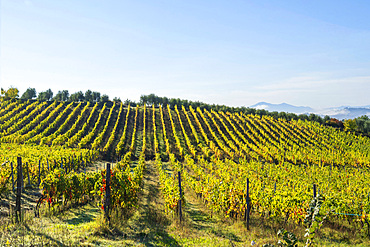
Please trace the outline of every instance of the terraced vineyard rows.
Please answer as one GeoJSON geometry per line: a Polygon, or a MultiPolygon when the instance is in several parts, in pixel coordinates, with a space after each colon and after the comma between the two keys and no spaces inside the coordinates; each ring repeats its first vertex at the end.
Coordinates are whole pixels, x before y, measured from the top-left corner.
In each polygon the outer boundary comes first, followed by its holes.
{"type": "MultiPolygon", "coordinates": [[[[330,164],[340,166],[346,165],[367,167],[369,163],[367,150],[358,150],[368,146],[368,138],[356,136],[330,128],[324,127],[312,122],[293,121],[289,122],[279,119],[254,115],[247,116],[240,113],[231,114],[222,112],[194,110],[190,106],[190,111],[177,108],[160,107],[153,110],[157,117],[156,123],[158,131],[161,135],[158,141],[160,150],[166,150],[167,154],[174,153],[178,160],[182,160],[186,154],[204,153],[204,149],[211,149],[210,155],[215,153],[218,157],[233,159],[244,158],[269,162],[277,162],[286,161],[293,164],[309,164],[326,165],[330,164]],[[360,144],[354,148],[355,142],[360,144]]],[[[10,104],[2,106],[1,142],[42,144],[92,148],[100,151],[102,155],[109,153],[108,160],[115,159],[124,155],[130,150],[138,156],[141,146],[136,144],[142,141],[144,109],[127,108],[120,104],[91,105],[84,103],[36,103],[25,102],[20,104],[10,104]],[[139,121],[134,129],[136,116],[139,121]]],[[[149,116],[145,122],[146,133],[153,133],[153,121],[148,121],[154,112],[146,108],[145,115],[149,116]]],[[[148,150],[154,150],[153,142],[149,141],[148,150]]],[[[148,141],[153,137],[146,137],[148,141]]]]}
{"type": "MultiPolygon", "coordinates": [[[[331,210],[339,217],[345,217],[349,214],[362,216],[362,220],[366,221],[370,212],[369,195],[370,140],[366,137],[359,136],[307,121],[287,121],[266,116],[248,115],[241,113],[217,112],[176,106],[171,110],[169,106],[151,107],[132,107],[110,102],[102,104],[50,102],[36,103],[24,102],[19,104],[9,103],[0,106],[0,137],[1,145],[6,147],[7,143],[30,144],[46,144],[54,148],[84,148],[93,150],[100,158],[108,161],[121,160],[121,170],[126,169],[131,160],[140,160],[140,170],[133,173],[142,176],[145,160],[155,160],[165,198],[169,209],[175,210],[180,199],[176,185],[166,171],[175,173],[179,171],[184,174],[186,186],[195,191],[212,211],[234,218],[242,219],[245,215],[247,200],[245,191],[247,177],[251,184],[252,213],[257,213],[267,217],[273,217],[303,223],[304,213],[312,196],[312,184],[316,183],[326,198],[325,210],[331,210]],[[168,160],[170,165],[164,165],[168,160]]],[[[122,176],[132,176],[127,170],[122,176]]],[[[0,162],[6,161],[6,157],[1,156],[0,162]]]]}

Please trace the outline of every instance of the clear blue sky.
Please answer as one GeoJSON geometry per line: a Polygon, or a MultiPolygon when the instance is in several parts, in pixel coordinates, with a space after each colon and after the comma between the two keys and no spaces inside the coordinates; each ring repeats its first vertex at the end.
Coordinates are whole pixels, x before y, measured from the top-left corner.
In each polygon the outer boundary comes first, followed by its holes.
{"type": "Polygon", "coordinates": [[[345,105],[370,105],[370,0],[343,1],[307,0],[204,1],[199,0],[113,1],[89,0],[84,1],[24,0],[0,0],[1,81],[0,86],[6,88],[13,85],[23,93],[28,87],[35,87],[38,92],[51,88],[55,93],[66,88],[71,93],[89,89],[123,99],[139,100],[140,95],[152,93],[159,95],[233,106],[248,106],[261,101],[309,106],[318,108],[345,105]]]}

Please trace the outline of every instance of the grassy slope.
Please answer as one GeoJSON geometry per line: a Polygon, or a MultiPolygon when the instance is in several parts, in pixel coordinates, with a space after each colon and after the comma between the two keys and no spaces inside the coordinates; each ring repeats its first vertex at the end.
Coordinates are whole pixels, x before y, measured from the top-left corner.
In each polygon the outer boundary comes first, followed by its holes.
{"type": "MultiPolygon", "coordinates": [[[[250,246],[251,240],[256,241],[259,247],[264,243],[276,243],[278,239],[276,233],[281,224],[267,221],[252,215],[251,220],[251,231],[247,231],[242,222],[233,222],[213,215],[206,209],[201,201],[190,191],[185,190],[187,202],[185,209],[185,221],[181,224],[171,215],[165,213],[163,201],[154,164],[148,163],[144,182],[142,195],[137,209],[132,211],[129,216],[121,217],[113,222],[113,227],[108,228],[102,219],[100,210],[94,203],[78,208],[71,209],[57,216],[49,217],[34,218],[31,211],[27,213],[25,223],[20,226],[16,226],[8,222],[6,218],[0,219],[0,246],[6,246],[7,240],[13,246],[43,244],[51,246],[250,246]]],[[[370,242],[342,229],[335,231],[324,227],[320,234],[319,246],[369,246],[370,242]]],[[[290,225],[284,226],[301,237],[305,233],[303,228],[290,225]]],[[[302,246],[304,240],[300,238],[302,246]]]]}

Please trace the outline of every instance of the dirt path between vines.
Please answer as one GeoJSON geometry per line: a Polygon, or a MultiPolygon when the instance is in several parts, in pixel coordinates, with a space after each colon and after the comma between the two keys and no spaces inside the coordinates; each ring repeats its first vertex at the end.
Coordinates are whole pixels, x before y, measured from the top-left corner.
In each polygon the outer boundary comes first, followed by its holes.
{"type": "Polygon", "coordinates": [[[171,225],[171,220],[165,213],[163,197],[160,190],[159,179],[157,172],[152,162],[148,162],[146,165],[146,170],[143,179],[143,190],[139,200],[138,207],[132,216],[127,220],[126,225],[125,237],[130,240],[136,243],[140,243],[146,246],[156,246],[161,245],[176,246],[180,246],[174,238],[167,233],[166,228],[171,225]]]}
{"type": "Polygon", "coordinates": [[[212,218],[210,212],[196,196],[192,191],[185,190],[186,204],[184,208],[184,221],[180,224],[177,217],[171,213],[166,214],[163,196],[160,190],[159,178],[154,163],[148,162],[146,166],[146,171],[143,180],[143,191],[139,203],[138,208],[132,216],[127,220],[125,234],[126,239],[125,244],[141,245],[146,246],[235,246],[241,244],[243,238],[231,228],[234,226],[229,226],[222,223],[217,218],[212,218]]]}

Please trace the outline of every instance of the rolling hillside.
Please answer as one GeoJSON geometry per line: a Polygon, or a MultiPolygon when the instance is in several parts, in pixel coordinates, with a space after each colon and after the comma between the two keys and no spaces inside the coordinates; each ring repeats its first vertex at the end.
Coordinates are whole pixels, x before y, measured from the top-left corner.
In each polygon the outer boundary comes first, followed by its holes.
{"type": "Polygon", "coordinates": [[[51,146],[59,146],[94,149],[100,151],[101,157],[109,161],[118,159],[131,150],[134,159],[140,155],[144,125],[147,143],[145,153],[146,159],[154,159],[155,151],[153,136],[153,125],[156,125],[159,151],[166,157],[172,152],[180,162],[184,159],[185,155],[195,156],[200,154],[208,157],[215,155],[220,158],[258,160],[263,160],[267,162],[279,163],[283,160],[296,164],[324,164],[369,166],[368,152],[363,158],[356,157],[351,154],[370,146],[369,139],[356,136],[330,128],[324,127],[316,123],[297,121],[287,121],[266,116],[246,115],[239,113],[218,112],[190,108],[176,107],[172,110],[168,107],[146,107],[144,120],[144,107],[128,107],[118,103],[73,103],[55,102],[24,102],[20,104],[13,104],[0,108],[0,142],[44,144],[51,146]]]}
{"type": "MultiPolygon", "coordinates": [[[[38,183],[42,189],[41,202],[48,202],[55,212],[77,206],[91,201],[100,207],[103,214],[105,209],[106,176],[107,170],[94,169],[86,174],[80,171],[88,164],[93,165],[97,160],[114,163],[111,173],[112,207],[127,213],[141,203],[141,188],[149,189],[145,183],[151,183],[157,190],[156,194],[163,196],[160,210],[176,217],[180,215],[179,206],[183,205],[188,218],[192,216],[187,201],[202,201],[202,207],[206,207],[210,215],[244,222],[252,214],[255,222],[268,220],[279,226],[290,224],[296,226],[305,225],[305,219],[320,202],[321,211],[330,213],[330,225],[326,226],[331,231],[336,231],[336,224],[342,227],[346,226],[350,233],[361,227],[358,235],[365,236],[370,230],[365,224],[369,220],[370,138],[308,121],[276,119],[270,116],[248,115],[241,112],[234,113],[181,106],[150,106],[132,107],[118,103],[39,102],[23,101],[0,105],[0,144],[2,168],[0,172],[0,194],[11,194],[11,169],[7,163],[14,162],[19,155],[24,157],[28,162],[22,176],[28,176],[28,187],[38,183]],[[181,178],[185,190],[180,189],[181,178]],[[350,226],[345,225],[344,218],[350,226]]],[[[116,220],[122,221],[121,217],[115,216],[116,220]]],[[[150,193],[145,192],[149,201],[150,193]]]]}

